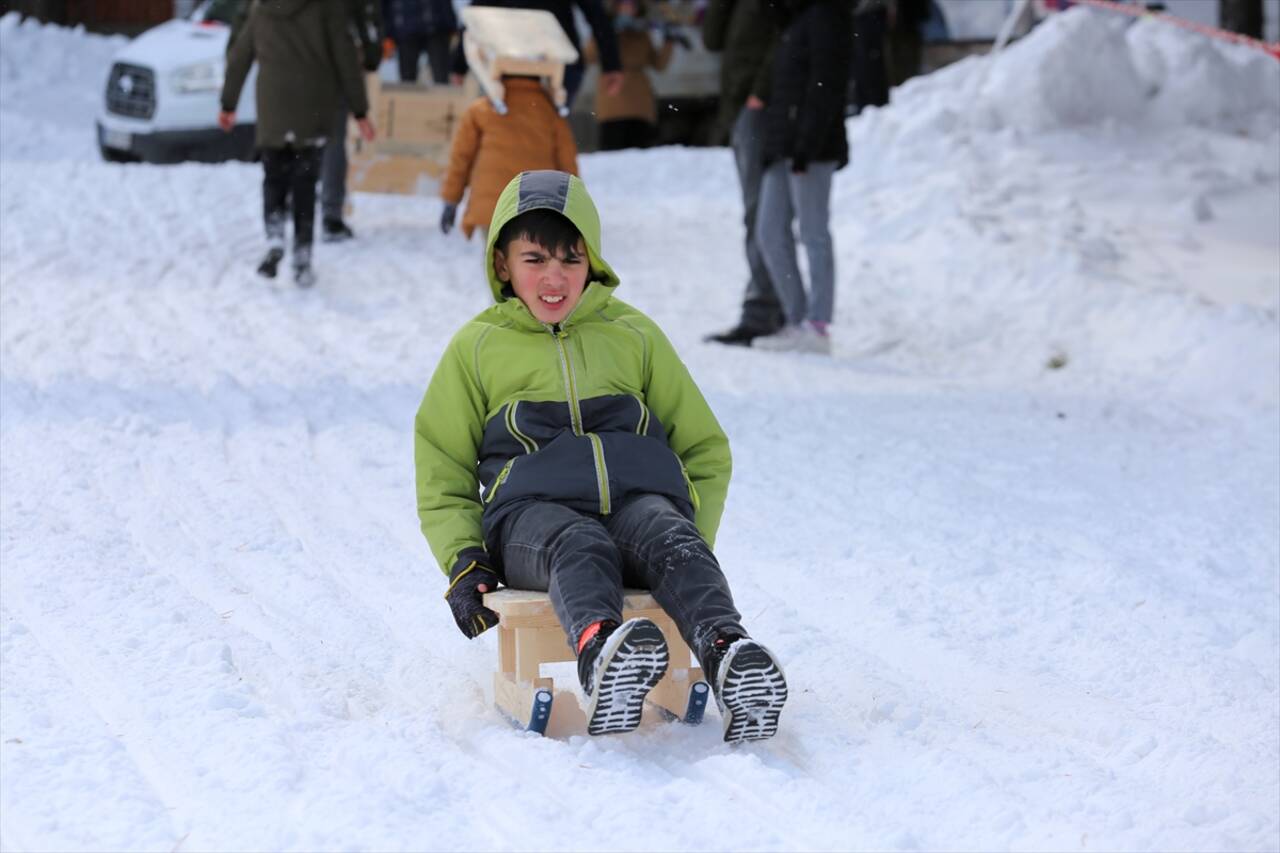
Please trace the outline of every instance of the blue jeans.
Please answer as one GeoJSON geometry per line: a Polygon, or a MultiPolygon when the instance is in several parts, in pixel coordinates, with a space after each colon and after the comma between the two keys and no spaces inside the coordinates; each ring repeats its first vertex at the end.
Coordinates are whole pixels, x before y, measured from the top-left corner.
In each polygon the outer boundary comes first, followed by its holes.
{"type": "Polygon", "coordinates": [[[746,636],[721,567],[694,524],[663,496],[647,494],[631,498],[611,515],[589,515],[552,502],[533,502],[512,512],[502,523],[496,545],[509,588],[546,591],[572,648],[585,628],[600,620],[622,621],[622,588],[648,589],[669,616],[700,662],[722,629],[746,636]]]}
{"type": "Polygon", "coordinates": [[[829,225],[831,185],[837,164],[833,161],[810,162],[805,173],[795,174],[791,172],[791,160],[773,162],[765,171],[762,180],[756,234],[760,249],[789,324],[797,324],[807,319],[830,324],[833,315],[835,274],[833,242],[829,225]],[[807,296],[801,277],[792,229],[793,219],[798,219],[800,239],[805,248],[810,276],[810,291],[807,296]]]}

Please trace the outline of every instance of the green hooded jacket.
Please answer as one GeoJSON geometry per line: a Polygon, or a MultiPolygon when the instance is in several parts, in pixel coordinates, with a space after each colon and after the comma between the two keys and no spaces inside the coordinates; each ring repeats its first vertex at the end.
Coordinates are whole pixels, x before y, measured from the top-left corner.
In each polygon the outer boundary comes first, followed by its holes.
{"type": "Polygon", "coordinates": [[[728,439],[674,348],[652,320],[613,296],[620,280],[602,257],[599,215],[581,179],[560,171],[523,172],[509,183],[498,200],[488,234],[484,264],[495,303],[457,331],[439,361],[415,420],[416,486],[421,527],[444,574],[476,558],[500,571],[499,554],[486,554],[503,517],[532,501],[553,501],[590,514],[608,514],[629,496],[644,493],[664,494],[695,523],[708,545],[714,545],[732,471],[728,439]],[[519,214],[542,207],[565,215],[584,237],[592,275],[580,299],[563,322],[553,326],[539,321],[493,270],[494,245],[504,225],[519,214]]]}

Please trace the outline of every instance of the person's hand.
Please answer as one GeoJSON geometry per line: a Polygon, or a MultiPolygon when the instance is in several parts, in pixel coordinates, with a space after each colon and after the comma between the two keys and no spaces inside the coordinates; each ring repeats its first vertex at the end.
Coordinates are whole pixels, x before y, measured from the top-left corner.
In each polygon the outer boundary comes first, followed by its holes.
{"type": "Polygon", "coordinates": [[[794,174],[803,174],[807,171],[808,161],[807,157],[801,156],[794,156],[791,160],[791,172],[794,174]]]}
{"type": "Polygon", "coordinates": [[[472,639],[498,624],[499,618],[496,612],[483,605],[483,593],[496,590],[501,580],[495,572],[474,559],[467,563],[456,566],[450,576],[450,585],[444,597],[451,609],[455,622],[464,635],[472,639]]]}
{"type": "Polygon", "coordinates": [[[357,125],[362,139],[366,142],[373,142],[376,137],[376,129],[371,120],[367,117],[357,118],[357,125]]]}
{"type": "Polygon", "coordinates": [[[606,72],[601,75],[601,83],[607,95],[612,96],[618,95],[621,91],[624,81],[624,74],[621,70],[620,71],[606,72]]]}
{"type": "Polygon", "coordinates": [[[390,59],[396,54],[396,48],[394,40],[389,37],[383,39],[381,46],[382,58],[383,60],[390,59]]]}
{"type": "Polygon", "coordinates": [[[457,204],[451,203],[446,203],[441,214],[440,225],[442,233],[449,234],[454,225],[456,216],[457,204]]]}
{"type": "Polygon", "coordinates": [[[766,103],[754,94],[753,94],[748,96],[744,106],[751,110],[762,110],[766,107],[766,103]]]}
{"type": "Polygon", "coordinates": [[[464,74],[454,73],[450,73],[449,80],[450,85],[455,86],[462,86],[464,82],[464,74]]]}
{"type": "Polygon", "coordinates": [[[218,125],[224,132],[231,132],[235,126],[236,112],[223,110],[219,112],[217,121],[218,125]]]}

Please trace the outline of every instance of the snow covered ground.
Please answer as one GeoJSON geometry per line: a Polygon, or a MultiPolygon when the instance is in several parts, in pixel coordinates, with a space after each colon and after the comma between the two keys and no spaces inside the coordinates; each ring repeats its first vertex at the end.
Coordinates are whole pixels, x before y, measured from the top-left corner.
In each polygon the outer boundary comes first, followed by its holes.
{"type": "Polygon", "coordinates": [[[669,149],[584,156],[582,166],[605,222],[605,252],[624,279],[621,294],[665,326],[731,434],[736,470],[718,550],[749,628],[783,657],[793,690],[777,739],[739,749],[721,744],[716,714],[696,729],[650,719],[630,736],[552,740],[516,732],[490,704],[493,635],[468,643],[453,626],[414,513],[410,428],[420,394],[449,333],[486,303],[477,245],[437,233],[438,200],[357,194],[354,243],[318,248],[319,286],[310,293],[256,277],[260,172],[254,165],[112,166],[95,160],[91,119],[114,40],[0,21],[0,850],[850,850],[1277,850],[1280,835],[1280,63],[1156,25],[1079,11],[1055,18],[996,59],[972,59],[895,91],[894,104],[848,123],[855,161],[838,175],[833,202],[839,273],[835,357],[773,355],[700,343],[702,334],[733,322],[745,273],[731,163],[726,151],[669,149]]]}

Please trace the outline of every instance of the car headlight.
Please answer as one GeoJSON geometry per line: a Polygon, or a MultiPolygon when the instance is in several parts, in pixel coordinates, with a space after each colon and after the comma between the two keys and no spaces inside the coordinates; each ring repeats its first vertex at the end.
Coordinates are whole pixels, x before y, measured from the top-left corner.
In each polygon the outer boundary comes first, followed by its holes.
{"type": "Polygon", "coordinates": [[[225,60],[217,59],[187,66],[176,69],[171,76],[171,80],[173,87],[177,92],[186,94],[221,90],[225,71],[225,60]]]}

